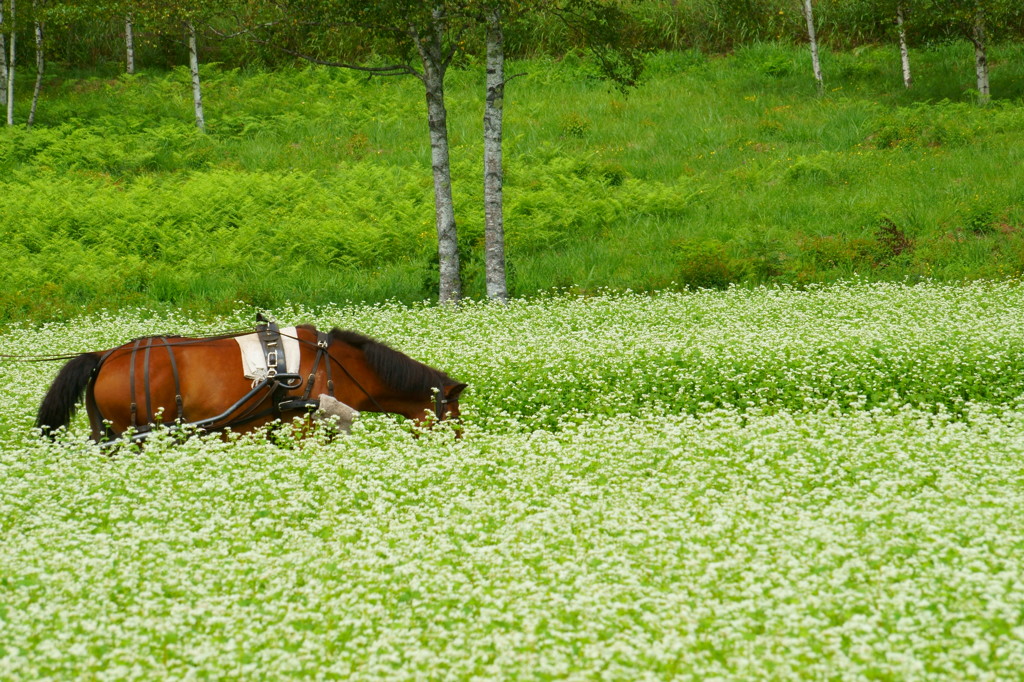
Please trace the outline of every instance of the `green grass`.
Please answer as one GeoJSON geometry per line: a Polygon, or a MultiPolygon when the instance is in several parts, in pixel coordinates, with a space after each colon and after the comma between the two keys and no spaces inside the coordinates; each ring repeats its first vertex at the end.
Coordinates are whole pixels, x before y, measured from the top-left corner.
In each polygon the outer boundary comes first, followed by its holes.
{"type": "MultiPolygon", "coordinates": [[[[773,281],[801,285],[851,277],[886,280],[927,277],[951,280],[1016,277],[1024,270],[1024,193],[1017,178],[1024,146],[1022,47],[1010,44],[992,48],[994,104],[984,109],[973,105],[970,49],[960,43],[912,53],[916,87],[903,90],[895,47],[868,47],[823,55],[828,93],[816,98],[804,49],[760,43],[720,58],[687,52],[652,56],[646,83],[626,96],[595,79],[590,65],[573,57],[511,63],[506,103],[506,221],[512,293],[523,297],[558,286],[590,292],[603,288],[646,290],[773,281]]],[[[433,296],[436,277],[432,192],[421,86],[414,79],[374,79],[333,69],[225,70],[210,64],[203,71],[209,135],[193,130],[186,71],[85,77],[55,68],[45,87],[36,129],[0,132],[0,234],[10,250],[0,295],[0,319],[54,318],[89,308],[143,304],[229,310],[237,300],[273,307],[292,299],[315,305],[336,301],[419,300],[433,296]]],[[[451,72],[448,95],[456,209],[468,296],[483,296],[481,168],[482,72],[472,67],[451,72]]]]}

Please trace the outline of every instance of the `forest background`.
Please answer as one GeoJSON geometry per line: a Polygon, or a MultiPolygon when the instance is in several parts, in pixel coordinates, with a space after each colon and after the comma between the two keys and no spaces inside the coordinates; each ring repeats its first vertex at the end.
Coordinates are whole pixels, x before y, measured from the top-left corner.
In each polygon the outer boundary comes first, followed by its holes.
{"type": "MultiPolygon", "coordinates": [[[[822,0],[813,4],[825,85],[819,95],[811,70],[806,21],[796,0],[627,2],[648,55],[643,80],[626,92],[607,83],[584,45],[553,14],[524,12],[505,28],[510,80],[505,95],[505,215],[510,293],[522,297],[557,288],[584,294],[609,289],[651,290],[776,282],[800,285],[858,277],[874,280],[1013,278],[1024,272],[1024,186],[1019,182],[1024,133],[1024,8],[1002,0],[938,3],[822,0]],[[977,17],[984,16],[991,99],[979,92],[975,72],[977,17]],[[903,8],[914,85],[904,85],[894,17],[903,8]]],[[[0,235],[7,255],[0,279],[0,321],[73,316],[86,309],[168,305],[222,313],[238,305],[430,299],[437,291],[437,242],[422,86],[411,78],[384,78],[303,63],[271,45],[225,36],[231,28],[212,12],[200,23],[188,2],[160,4],[169,10],[160,21],[135,18],[135,73],[125,73],[125,3],[22,2],[12,23],[10,0],[4,0],[6,48],[17,37],[14,105],[10,125],[0,132],[0,235]],[[206,132],[194,120],[186,25],[198,33],[206,132]],[[37,104],[32,101],[37,44],[46,58],[37,104]]],[[[449,135],[464,296],[484,296],[482,179],[483,41],[470,35],[448,77],[449,135]]],[[[328,50],[373,64],[374,42],[356,33],[323,35],[328,50]]]]}

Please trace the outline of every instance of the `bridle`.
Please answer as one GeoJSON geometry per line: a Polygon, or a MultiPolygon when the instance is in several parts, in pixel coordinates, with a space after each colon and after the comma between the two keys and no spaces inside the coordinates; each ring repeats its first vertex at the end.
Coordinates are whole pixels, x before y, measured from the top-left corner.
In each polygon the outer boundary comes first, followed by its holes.
{"type": "MultiPolygon", "coordinates": [[[[312,387],[316,371],[322,358],[326,357],[325,366],[327,373],[329,393],[334,398],[333,382],[330,378],[330,365],[332,361],[336,364],[354,385],[367,397],[377,410],[383,413],[388,412],[374,397],[353,375],[344,365],[341,361],[329,353],[330,337],[328,333],[317,330],[317,354],[307,384],[307,394],[312,387]]],[[[439,421],[443,420],[449,403],[443,384],[432,388],[435,418],[439,421]]],[[[313,345],[313,343],[294,336],[303,345],[313,345]]],[[[303,398],[308,399],[308,395],[303,398]]]]}
{"type": "Polygon", "coordinates": [[[435,414],[437,421],[443,420],[446,411],[446,407],[449,402],[445,393],[443,386],[432,388],[434,403],[435,414]]]}

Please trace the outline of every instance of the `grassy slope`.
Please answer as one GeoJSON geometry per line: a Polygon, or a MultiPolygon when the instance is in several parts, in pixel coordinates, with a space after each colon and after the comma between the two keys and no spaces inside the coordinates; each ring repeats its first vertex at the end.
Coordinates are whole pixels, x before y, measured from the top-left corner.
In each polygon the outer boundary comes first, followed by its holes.
{"type": "MultiPolygon", "coordinates": [[[[993,50],[993,91],[1003,99],[985,111],[970,104],[971,54],[963,45],[914,54],[916,89],[903,92],[894,48],[824,55],[829,94],[815,99],[801,49],[755,46],[721,59],[680,53],[653,58],[648,83],[626,97],[591,78],[585,63],[514,63],[506,104],[507,217],[512,291],[520,296],[551,287],[646,289],[772,280],[802,283],[859,275],[877,280],[925,276],[946,279],[1016,276],[1024,267],[1024,245],[1017,234],[1024,204],[1019,178],[1024,80],[1020,46],[993,50]]],[[[48,85],[35,131],[5,130],[0,148],[0,235],[10,247],[0,300],[0,318],[61,316],[80,307],[141,303],[228,309],[236,299],[269,307],[290,299],[312,304],[343,300],[420,299],[431,295],[434,252],[432,194],[421,91],[413,79],[368,79],[338,70],[312,69],[271,73],[224,72],[213,66],[204,73],[209,136],[192,132],[185,72],[143,74],[133,78],[56,76],[48,85]]],[[[481,69],[473,66],[452,74],[448,98],[455,188],[468,293],[482,295],[481,69]]]]}

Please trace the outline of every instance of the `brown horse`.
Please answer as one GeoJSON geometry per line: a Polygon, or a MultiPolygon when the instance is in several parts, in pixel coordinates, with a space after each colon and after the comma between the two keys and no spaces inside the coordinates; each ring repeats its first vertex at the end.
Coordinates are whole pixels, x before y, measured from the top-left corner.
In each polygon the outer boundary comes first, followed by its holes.
{"type": "Polygon", "coordinates": [[[305,324],[295,329],[301,356],[297,368],[286,368],[259,381],[244,377],[239,346],[234,335],[200,338],[154,336],[141,338],[110,350],[82,354],[69,361],[59,372],[40,406],[36,424],[46,436],[56,429],[68,425],[84,396],[94,441],[114,441],[131,428],[143,438],[155,421],[186,423],[211,432],[228,428],[235,432],[248,432],[279,418],[307,415],[318,406],[312,398],[324,393],[360,411],[395,413],[419,422],[431,419],[458,418],[458,399],[466,385],[369,337],[350,331],[334,329],[325,334],[305,324]]]}

